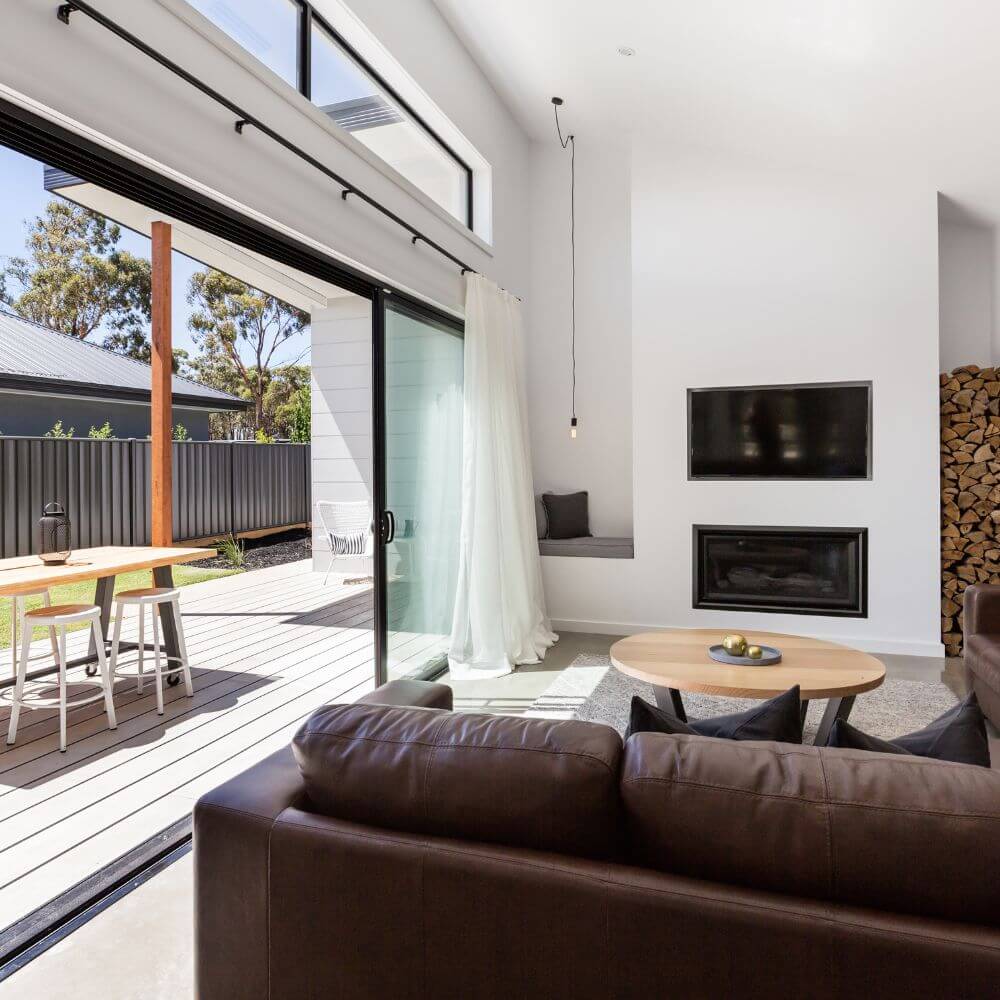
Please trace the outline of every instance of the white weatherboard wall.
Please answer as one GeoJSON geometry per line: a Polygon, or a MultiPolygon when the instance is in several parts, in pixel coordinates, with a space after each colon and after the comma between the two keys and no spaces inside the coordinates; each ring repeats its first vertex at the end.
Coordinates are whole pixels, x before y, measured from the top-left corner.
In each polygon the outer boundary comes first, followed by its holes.
{"type": "Polygon", "coordinates": [[[933,189],[733,162],[640,146],[633,149],[631,193],[632,357],[635,535],[635,560],[542,559],[549,610],[559,627],[623,632],[647,626],[754,627],[836,638],[876,651],[941,655],[938,603],[938,399],[937,211],[933,189]],[[874,387],[874,479],[856,483],[695,483],[686,481],[686,391],[687,387],[871,379],[874,387]],[[869,618],[861,619],[692,610],[692,524],[860,526],[869,527],[869,618]]]}
{"type": "MultiPolygon", "coordinates": [[[[372,371],[371,302],[354,296],[332,302],[327,309],[314,310],[311,317],[312,351],[312,499],[314,504],[319,501],[372,501],[372,371]]],[[[313,568],[325,571],[329,565],[330,546],[317,518],[313,524],[313,568]]],[[[366,571],[363,560],[338,560],[336,569],[350,574],[366,571]]]]}
{"type": "Polygon", "coordinates": [[[631,536],[633,523],[632,442],[631,274],[629,236],[629,151],[581,142],[576,161],[577,332],[576,342],[578,438],[569,439],[571,394],[571,338],[570,153],[553,144],[531,146],[531,282],[527,310],[529,362],[527,372],[534,484],[537,493],[588,490],[592,533],[607,536],[631,536]]]}
{"type": "Polygon", "coordinates": [[[991,228],[941,220],[939,226],[940,346],[940,370],[945,371],[971,364],[990,366],[998,355],[994,345],[994,284],[995,278],[994,233],[991,228]]]}

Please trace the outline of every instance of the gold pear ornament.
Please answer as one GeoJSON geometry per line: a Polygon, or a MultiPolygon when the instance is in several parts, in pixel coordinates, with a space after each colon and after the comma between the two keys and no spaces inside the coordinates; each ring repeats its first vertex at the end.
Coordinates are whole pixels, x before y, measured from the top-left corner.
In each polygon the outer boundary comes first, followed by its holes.
{"type": "Polygon", "coordinates": [[[738,634],[728,634],[723,638],[722,645],[725,651],[732,656],[742,656],[746,655],[747,647],[747,641],[744,635],[738,634]]]}
{"type": "Polygon", "coordinates": [[[746,648],[745,655],[751,659],[760,659],[763,655],[763,651],[761,647],[757,645],[751,645],[746,648]]]}

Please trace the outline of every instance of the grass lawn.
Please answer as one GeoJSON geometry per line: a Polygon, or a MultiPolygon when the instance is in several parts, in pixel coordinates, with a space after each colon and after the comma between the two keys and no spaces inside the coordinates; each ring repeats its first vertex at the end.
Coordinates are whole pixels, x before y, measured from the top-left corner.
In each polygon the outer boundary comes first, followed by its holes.
{"type": "MultiPolygon", "coordinates": [[[[91,580],[56,586],[49,591],[52,605],[70,603],[93,603],[95,593],[95,581],[91,580]]],[[[241,571],[234,569],[215,569],[201,568],[194,564],[180,564],[173,567],[174,586],[181,587],[200,582],[232,575],[241,571]]],[[[115,592],[151,586],[151,573],[148,569],[117,576],[115,586],[115,592]]],[[[10,598],[0,598],[0,649],[10,647],[10,619],[12,602],[10,598]]],[[[41,597],[29,597],[26,604],[29,609],[41,606],[41,597]]],[[[45,638],[46,628],[35,628],[33,638],[45,638]]],[[[67,632],[88,626],[85,622],[67,627],[67,632]]]]}

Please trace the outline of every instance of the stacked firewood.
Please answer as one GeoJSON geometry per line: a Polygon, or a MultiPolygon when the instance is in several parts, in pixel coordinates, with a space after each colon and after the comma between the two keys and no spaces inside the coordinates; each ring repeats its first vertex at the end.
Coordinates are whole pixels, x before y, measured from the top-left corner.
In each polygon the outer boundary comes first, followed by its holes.
{"type": "Polygon", "coordinates": [[[966,586],[979,582],[1000,583],[1000,369],[968,365],[940,375],[941,422],[942,550],[942,639],[948,655],[960,655],[962,648],[962,608],[966,586]]]}

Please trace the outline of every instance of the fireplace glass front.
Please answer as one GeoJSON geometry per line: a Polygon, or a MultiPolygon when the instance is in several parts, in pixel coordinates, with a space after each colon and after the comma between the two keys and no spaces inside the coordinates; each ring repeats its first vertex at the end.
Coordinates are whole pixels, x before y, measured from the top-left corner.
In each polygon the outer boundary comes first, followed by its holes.
{"type": "Polygon", "coordinates": [[[694,525],[694,569],[693,606],[697,608],[860,617],[867,617],[867,528],[742,527],[694,525]]]}

